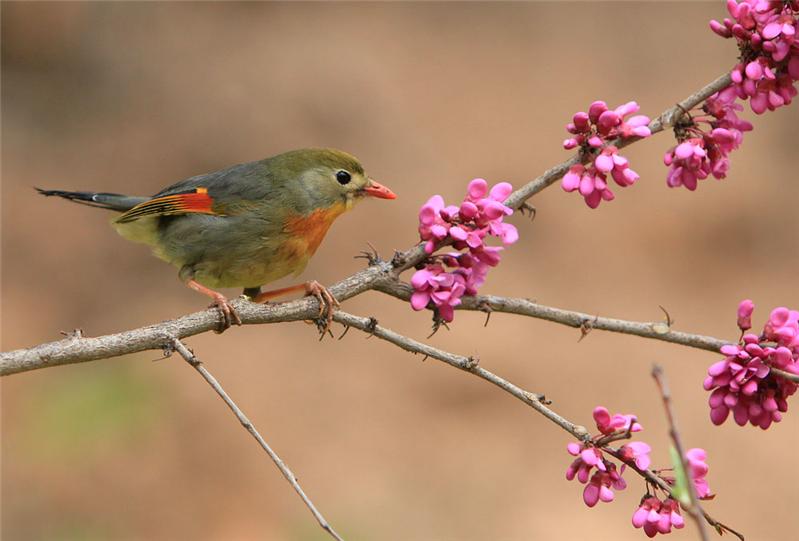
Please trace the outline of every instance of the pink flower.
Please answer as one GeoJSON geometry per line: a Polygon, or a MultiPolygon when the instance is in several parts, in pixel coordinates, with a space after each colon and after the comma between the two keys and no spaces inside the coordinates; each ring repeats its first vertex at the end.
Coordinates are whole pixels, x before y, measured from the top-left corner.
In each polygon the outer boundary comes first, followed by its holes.
{"type": "MultiPolygon", "coordinates": [[[[787,399],[797,391],[797,384],[772,372],[771,367],[794,374],[799,374],[799,312],[781,307],[772,311],[760,337],[754,334],[744,334],[739,345],[724,345],[720,351],[726,357],[710,366],[704,384],[705,390],[712,391],[709,398],[710,416],[713,423],[720,426],[732,412],[736,423],[742,426],[748,423],[766,430],[773,422],[779,422],[788,408],[787,399]]],[[[743,309],[749,312],[748,305],[743,309]]]]}
{"type": "Polygon", "coordinates": [[[635,441],[627,443],[621,447],[620,451],[623,457],[628,460],[633,461],[640,470],[647,470],[651,462],[649,454],[651,452],[651,448],[647,443],[635,441]]]}
{"type": "Polygon", "coordinates": [[[698,499],[711,499],[713,496],[710,491],[708,484],[705,478],[709,470],[708,466],[705,462],[707,455],[706,450],[699,448],[693,448],[686,451],[685,457],[688,463],[689,472],[695,487],[698,499]]]}
{"type": "Polygon", "coordinates": [[[797,92],[793,84],[799,77],[799,59],[799,43],[796,38],[799,27],[799,4],[796,0],[780,1],[758,0],[728,0],[727,7],[732,19],[726,18],[721,22],[711,20],[710,27],[715,33],[725,38],[736,38],[743,61],[736,65],[731,74],[733,81],[732,87],[739,98],[743,100],[749,99],[752,110],[757,114],[789,104],[797,92]]]}
{"type": "MultiPolygon", "coordinates": [[[[634,415],[624,414],[611,415],[606,408],[599,406],[592,411],[599,433],[589,440],[578,442],[572,442],[567,445],[567,451],[576,458],[568,467],[566,473],[567,480],[577,479],[581,483],[586,485],[583,492],[583,500],[587,506],[594,507],[599,501],[608,502],[614,499],[613,489],[621,490],[627,487],[622,476],[627,464],[622,464],[618,471],[615,464],[606,459],[600,447],[609,441],[629,437],[630,433],[642,430],[641,425],[637,423],[634,415]]],[[[648,469],[650,461],[649,456],[650,446],[642,442],[629,442],[620,449],[620,459],[634,464],[640,469],[648,469]]]]}
{"type": "Polygon", "coordinates": [[[585,484],[589,479],[592,468],[597,467],[605,471],[605,460],[600,450],[593,447],[589,447],[584,444],[574,442],[567,444],[567,451],[572,455],[577,457],[566,470],[566,480],[572,480],[576,477],[580,483],[585,484]]]}
{"type": "Polygon", "coordinates": [[[737,323],[742,332],[749,330],[752,326],[751,322],[751,318],[754,308],[754,304],[750,299],[745,299],[739,304],[738,311],[738,316],[737,323]]]}
{"type": "Polygon", "coordinates": [[[639,507],[632,516],[632,523],[635,528],[642,528],[647,536],[651,538],[659,533],[664,534],[670,533],[672,528],[679,529],[684,528],[684,520],[680,513],[680,507],[678,501],[668,498],[663,501],[654,496],[649,496],[642,499],[639,507]]]}
{"type": "Polygon", "coordinates": [[[602,434],[607,435],[615,433],[619,431],[624,431],[637,432],[643,429],[641,425],[636,420],[634,415],[630,414],[614,414],[612,417],[606,407],[601,406],[597,406],[592,413],[598,429],[602,434]]]}
{"type": "Polygon", "coordinates": [[[670,167],[667,177],[667,183],[669,187],[676,187],[683,186],[692,191],[696,189],[698,180],[707,178],[710,172],[710,164],[707,158],[707,152],[704,147],[703,139],[694,138],[683,142],[669,150],[664,157],[664,163],[670,167]]]}
{"type": "Polygon", "coordinates": [[[514,211],[503,203],[513,190],[509,183],[498,183],[489,190],[487,182],[483,179],[474,179],[468,184],[466,196],[460,206],[447,206],[440,195],[432,196],[419,210],[419,233],[426,253],[432,254],[438,246],[448,242],[457,250],[466,252],[449,254],[431,260],[413,275],[411,282],[414,292],[411,297],[411,305],[414,310],[423,310],[431,303],[443,321],[451,322],[454,316],[454,308],[461,303],[460,298],[465,294],[474,295],[484,282],[489,267],[499,264],[502,247],[485,245],[486,237],[495,236],[506,246],[518,241],[518,231],[513,225],[504,223],[503,219],[514,211]]]}
{"type": "Polygon", "coordinates": [[[440,316],[447,322],[451,322],[454,316],[454,307],[461,303],[460,297],[466,292],[466,280],[462,274],[445,271],[442,265],[427,265],[426,267],[417,271],[410,280],[415,292],[411,295],[411,305],[414,310],[422,310],[432,301],[436,307],[440,316]]]}
{"type": "Polygon", "coordinates": [[[793,310],[783,307],[779,307],[772,311],[764,327],[764,336],[767,340],[771,340],[782,346],[788,347],[795,355],[799,349],[799,311],[793,310]]]}
{"type": "Polygon", "coordinates": [[[702,108],[702,113],[691,116],[691,125],[678,130],[680,143],[668,151],[664,157],[664,162],[669,168],[667,183],[670,187],[684,186],[691,191],[695,190],[699,181],[711,176],[720,179],[725,178],[730,165],[729,154],[740,146],[743,140],[743,132],[752,130],[752,124],[738,118],[737,113],[743,107],[736,102],[736,94],[731,86],[708,98],[702,108]]]}
{"type": "Polygon", "coordinates": [[[611,463],[606,463],[606,469],[595,471],[590,480],[586,485],[583,492],[583,499],[585,504],[589,507],[594,507],[599,501],[606,502],[613,501],[614,497],[613,489],[622,490],[626,488],[626,483],[622,477],[624,466],[617,473],[615,464],[611,463]]]}
{"type": "Polygon", "coordinates": [[[419,231],[421,239],[428,241],[425,245],[425,250],[428,254],[433,252],[436,241],[440,241],[448,236],[450,227],[448,223],[442,218],[441,213],[445,206],[443,199],[440,195],[433,195],[421,208],[419,214],[419,231]]]}
{"type": "Polygon", "coordinates": [[[631,186],[640,176],[629,167],[628,159],[618,154],[618,148],[610,143],[614,139],[627,139],[635,137],[647,137],[652,134],[648,126],[650,120],[647,116],[637,115],[625,120],[625,117],[638,111],[639,107],[637,103],[631,101],[611,111],[603,101],[594,101],[587,112],[577,112],[566,128],[573,136],[564,141],[563,146],[567,149],[580,148],[583,153],[591,154],[593,158],[588,165],[578,164],[572,167],[562,179],[562,187],[566,192],[579,191],[589,208],[597,208],[602,201],[611,201],[616,197],[608,186],[608,174],[621,187],[631,186]]]}

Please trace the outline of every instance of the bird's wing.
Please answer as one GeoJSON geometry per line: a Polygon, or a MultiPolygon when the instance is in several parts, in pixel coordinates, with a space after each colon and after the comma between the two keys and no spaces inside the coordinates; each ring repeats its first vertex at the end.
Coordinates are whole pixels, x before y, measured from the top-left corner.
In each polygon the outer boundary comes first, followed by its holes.
{"type": "Polygon", "coordinates": [[[120,216],[115,222],[120,223],[127,223],[146,216],[162,216],[192,213],[213,214],[222,215],[213,209],[214,200],[209,194],[207,189],[203,187],[198,187],[179,193],[157,197],[138,204],[120,216]]]}
{"type": "Polygon", "coordinates": [[[232,166],[219,171],[189,178],[178,182],[166,188],[148,200],[134,207],[117,219],[117,223],[126,223],[147,216],[159,216],[195,213],[212,214],[220,216],[238,214],[247,209],[248,204],[254,200],[262,200],[274,196],[273,184],[264,172],[261,162],[252,162],[232,166]]]}

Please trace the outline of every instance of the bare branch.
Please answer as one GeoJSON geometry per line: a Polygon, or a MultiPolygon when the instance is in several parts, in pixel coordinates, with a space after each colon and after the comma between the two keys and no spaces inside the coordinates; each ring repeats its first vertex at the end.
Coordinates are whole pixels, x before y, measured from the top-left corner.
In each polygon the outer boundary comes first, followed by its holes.
{"type": "Polygon", "coordinates": [[[222,399],[235,415],[244,428],[252,435],[268,455],[301,498],[322,528],[338,541],[343,541],[341,537],[336,533],[302,489],[295,475],[264,439],[243,412],[233,401],[210,372],[206,369],[198,358],[177,338],[172,338],[171,345],[191,366],[197,370],[206,381],[222,399]]]}
{"type": "Polygon", "coordinates": [[[480,367],[478,359],[453,354],[406,337],[379,325],[375,319],[355,316],[339,310],[334,315],[334,320],[347,326],[356,328],[396,345],[405,350],[414,353],[419,353],[446,363],[462,370],[473,374],[501,388],[531,407],[576,437],[582,439],[589,434],[585,428],[570,422],[546,406],[545,396],[526,391],[502,378],[480,367]]]}
{"type": "MultiPolygon", "coordinates": [[[[217,329],[219,316],[216,308],[183,316],[177,319],[114,334],[93,338],[75,335],[59,341],[42,344],[31,348],[0,353],[0,376],[48,367],[108,358],[148,350],[159,350],[170,344],[173,337],[184,338],[217,329]]],[[[232,303],[240,316],[243,324],[260,324],[314,319],[319,314],[318,301],[310,297],[292,301],[265,305],[253,303],[244,299],[234,299],[232,303]]],[[[418,246],[400,254],[395,264],[383,262],[369,267],[333,285],[329,290],[338,300],[342,301],[365,291],[422,260],[425,256],[424,251],[418,246]]]]}
{"type": "MultiPolygon", "coordinates": [[[[707,336],[670,330],[667,322],[639,322],[603,317],[542,305],[526,299],[488,295],[462,296],[462,303],[455,308],[461,310],[499,312],[526,316],[544,320],[576,328],[587,328],[608,331],[664,341],[714,352],[719,352],[721,347],[731,342],[707,336]]],[[[412,290],[407,284],[385,281],[376,286],[377,290],[403,300],[409,300],[412,290]]]]}

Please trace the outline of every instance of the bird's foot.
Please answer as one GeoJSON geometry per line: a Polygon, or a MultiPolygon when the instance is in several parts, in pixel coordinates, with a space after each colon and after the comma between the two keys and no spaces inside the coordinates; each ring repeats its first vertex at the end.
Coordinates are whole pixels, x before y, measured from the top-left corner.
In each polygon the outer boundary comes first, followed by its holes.
{"type": "Polygon", "coordinates": [[[319,302],[319,319],[318,326],[322,335],[323,336],[329,332],[333,318],[334,310],[341,305],[330,292],[328,289],[315,280],[304,283],[306,296],[313,296],[317,298],[319,302]]]}
{"type": "Polygon", "coordinates": [[[212,297],[214,301],[208,308],[218,308],[221,316],[221,320],[219,328],[213,332],[218,334],[222,333],[233,325],[242,325],[241,320],[234,307],[226,297],[219,293],[215,293],[212,297]]]}

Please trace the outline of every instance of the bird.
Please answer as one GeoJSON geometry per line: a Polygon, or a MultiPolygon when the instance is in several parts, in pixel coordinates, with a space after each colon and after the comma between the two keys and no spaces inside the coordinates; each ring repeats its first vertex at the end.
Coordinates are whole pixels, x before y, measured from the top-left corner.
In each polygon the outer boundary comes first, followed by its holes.
{"type": "Polygon", "coordinates": [[[328,148],[309,148],[289,151],[262,160],[239,164],[179,181],[150,197],[87,191],[70,191],[34,188],[42,195],[60,197],[77,203],[118,212],[110,223],[123,238],[150,246],[155,256],[177,267],[180,280],[190,288],[211,298],[221,317],[218,333],[234,324],[241,325],[241,320],[232,304],[217,288],[243,288],[243,295],[255,303],[262,303],[279,296],[302,291],[319,299],[319,321],[327,312],[323,333],[327,332],[338,302],[326,288],[314,280],[272,291],[261,291],[262,286],[289,275],[299,276],[316,251],[335,219],[365,198],[396,199],[395,193],[367,175],[358,159],[344,151],[328,148]]]}

